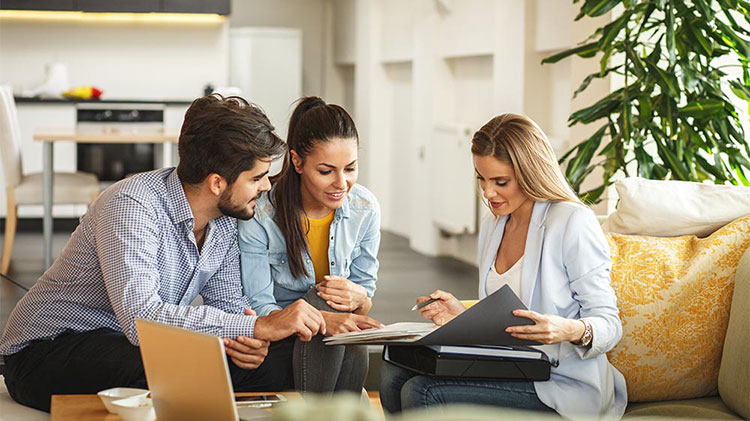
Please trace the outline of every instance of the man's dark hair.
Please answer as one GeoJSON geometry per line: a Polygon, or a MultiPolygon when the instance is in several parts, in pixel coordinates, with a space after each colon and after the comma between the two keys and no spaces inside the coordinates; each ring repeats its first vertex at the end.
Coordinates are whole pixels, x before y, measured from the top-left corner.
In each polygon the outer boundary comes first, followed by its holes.
{"type": "Polygon", "coordinates": [[[233,96],[225,98],[217,94],[212,94],[195,100],[186,112],[179,139],[178,148],[180,161],[176,171],[182,183],[197,184],[201,182],[211,173],[215,173],[226,179],[228,184],[232,184],[242,172],[252,169],[257,159],[272,158],[282,155],[286,149],[284,142],[273,132],[274,128],[265,114],[257,105],[250,103],[241,97],[233,96]]]}

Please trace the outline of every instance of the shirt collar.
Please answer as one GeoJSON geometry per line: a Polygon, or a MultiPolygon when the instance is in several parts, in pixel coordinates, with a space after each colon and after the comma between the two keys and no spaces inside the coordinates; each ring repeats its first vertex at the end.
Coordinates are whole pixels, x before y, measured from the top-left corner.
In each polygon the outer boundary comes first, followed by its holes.
{"type": "Polygon", "coordinates": [[[349,204],[351,191],[347,194],[347,195],[341,207],[342,208],[337,209],[335,214],[344,218],[349,218],[350,214],[350,202],[349,204]]]}
{"type": "Polygon", "coordinates": [[[192,222],[194,218],[182,184],[177,174],[176,168],[167,178],[166,182],[167,196],[168,194],[167,206],[173,223],[178,224],[188,221],[192,222]]]}

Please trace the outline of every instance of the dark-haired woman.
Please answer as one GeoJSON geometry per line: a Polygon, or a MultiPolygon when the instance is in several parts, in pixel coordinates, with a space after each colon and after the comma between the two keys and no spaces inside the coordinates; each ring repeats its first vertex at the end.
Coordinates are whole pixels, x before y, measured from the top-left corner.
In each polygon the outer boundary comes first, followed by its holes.
{"type": "MultiPolygon", "coordinates": [[[[380,241],[380,207],[374,195],[363,186],[356,184],[358,173],[358,135],[353,120],[341,106],[326,103],[316,96],[301,99],[291,117],[287,142],[289,148],[281,173],[273,179],[273,187],[269,195],[257,200],[255,219],[239,222],[239,242],[242,255],[242,281],[245,292],[258,316],[267,315],[302,298],[321,311],[326,323],[326,335],[341,333],[382,326],[366,315],[372,306],[378,267],[377,255],[380,241]]],[[[305,392],[361,391],[367,371],[367,352],[364,346],[327,346],[322,343],[322,336],[318,335],[309,342],[296,341],[293,362],[296,389],[305,392]]]]}

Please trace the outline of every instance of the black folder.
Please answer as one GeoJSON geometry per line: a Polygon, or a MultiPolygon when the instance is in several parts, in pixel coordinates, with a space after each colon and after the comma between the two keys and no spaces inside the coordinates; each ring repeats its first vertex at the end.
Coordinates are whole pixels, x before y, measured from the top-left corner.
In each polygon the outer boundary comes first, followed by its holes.
{"type": "MultiPolygon", "coordinates": [[[[535,324],[531,319],[514,316],[512,312],[518,309],[527,309],[508,285],[504,286],[469,308],[449,322],[422,336],[416,335],[407,335],[395,338],[369,338],[361,340],[354,339],[340,344],[347,345],[357,344],[382,345],[396,344],[413,345],[463,345],[498,346],[518,346],[539,345],[539,342],[514,337],[505,331],[506,327],[535,324]]],[[[324,340],[332,345],[336,345],[336,335],[324,340]]],[[[351,334],[341,334],[342,337],[351,334]]]]}
{"type": "Polygon", "coordinates": [[[524,358],[483,356],[438,352],[426,346],[388,345],[384,347],[383,356],[384,361],[421,374],[437,377],[485,379],[520,381],[544,381],[549,379],[551,367],[548,357],[542,351],[539,358],[524,358]]]}

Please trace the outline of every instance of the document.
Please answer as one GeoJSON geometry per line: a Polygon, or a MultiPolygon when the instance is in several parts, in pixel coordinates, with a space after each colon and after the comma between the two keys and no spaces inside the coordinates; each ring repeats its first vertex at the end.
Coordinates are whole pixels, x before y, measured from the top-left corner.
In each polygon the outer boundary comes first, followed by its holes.
{"type": "Polygon", "coordinates": [[[354,332],[350,332],[336,335],[324,338],[323,342],[333,345],[361,343],[365,343],[373,341],[394,340],[401,342],[412,342],[420,339],[439,327],[432,323],[399,322],[399,323],[390,324],[380,329],[370,329],[354,332]]]}
{"type": "Polygon", "coordinates": [[[528,325],[535,324],[530,319],[513,316],[512,311],[527,308],[509,286],[505,285],[497,291],[490,295],[444,325],[439,327],[431,323],[397,323],[388,325],[383,328],[341,334],[328,337],[323,340],[327,345],[358,344],[399,344],[432,345],[526,346],[540,344],[537,342],[513,337],[504,330],[509,326],[528,325]]]}

